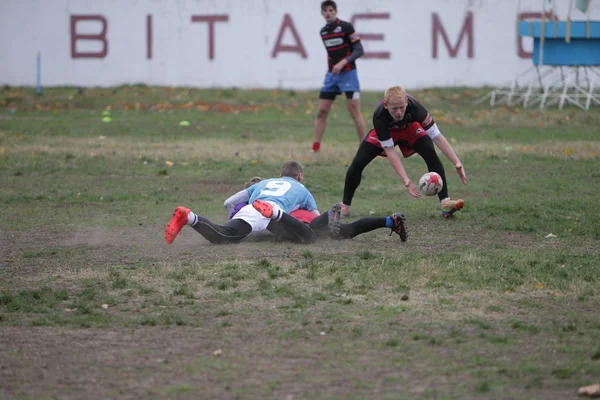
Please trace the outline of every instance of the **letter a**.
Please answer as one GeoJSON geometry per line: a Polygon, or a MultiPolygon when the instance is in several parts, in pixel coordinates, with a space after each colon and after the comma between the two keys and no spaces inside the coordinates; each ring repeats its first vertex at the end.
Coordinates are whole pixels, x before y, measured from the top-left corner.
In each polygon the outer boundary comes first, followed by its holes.
{"type": "Polygon", "coordinates": [[[289,14],[285,14],[278,36],[276,43],[271,55],[272,58],[276,58],[279,52],[292,52],[299,53],[302,58],[307,58],[307,54],[305,50],[300,37],[294,25],[292,18],[289,14]],[[289,28],[294,38],[296,45],[283,45],[281,42],[283,38],[284,33],[287,28],[289,28]]]}

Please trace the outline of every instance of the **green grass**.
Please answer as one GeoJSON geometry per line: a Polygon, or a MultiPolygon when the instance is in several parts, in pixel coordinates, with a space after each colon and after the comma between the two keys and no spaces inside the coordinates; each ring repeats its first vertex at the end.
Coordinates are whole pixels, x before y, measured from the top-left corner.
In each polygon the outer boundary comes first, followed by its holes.
{"type": "MultiPolygon", "coordinates": [[[[305,165],[306,186],[312,191],[322,212],[341,199],[345,171],[356,150],[354,129],[342,101],[335,103],[320,154],[310,152],[316,97],[314,92],[206,90],[128,86],[104,89],[48,88],[37,98],[31,88],[0,88],[0,226],[0,328],[18,351],[0,348],[0,357],[14,374],[0,376],[9,397],[62,396],[52,383],[60,374],[44,369],[48,380],[39,380],[38,349],[62,366],[69,392],[88,397],[119,397],[122,392],[145,398],[319,398],[567,398],[600,375],[600,216],[596,207],[600,191],[600,140],[593,127],[600,125],[600,111],[515,109],[471,105],[486,89],[437,89],[417,92],[463,160],[470,182],[464,187],[444,157],[452,197],[464,197],[467,206],[451,221],[440,218],[436,198],[411,199],[386,159],[377,159],[366,169],[353,204],[354,219],[405,211],[411,235],[406,245],[383,229],[345,241],[325,241],[308,246],[252,240],[238,245],[211,245],[186,227],[172,246],[165,245],[162,232],[176,205],[185,205],[216,222],[227,221],[222,202],[252,176],[276,176],[284,160],[294,158],[305,165]],[[102,123],[102,113],[109,110],[113,122],[102,123]],[[83,382],[93,377],[94,393],[83,382]]],[[[426,171],[417,155],[403,161],[413,181],[426,171]]],[[[380,93],[363,93],[363,109],[367,122],[380,93]]]]}

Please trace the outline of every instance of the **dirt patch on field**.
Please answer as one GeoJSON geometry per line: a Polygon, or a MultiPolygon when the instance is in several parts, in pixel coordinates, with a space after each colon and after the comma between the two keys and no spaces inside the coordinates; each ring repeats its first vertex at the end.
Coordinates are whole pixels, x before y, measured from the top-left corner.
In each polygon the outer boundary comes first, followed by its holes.
{"type": "MultiPolygon", "coordinates": [[[[465,355],[446,338],[444,343],[434,342],[448,331],[442,327],[422,333],[417,326],[424,321],[400,317],[397,322],[403,326],[379,327],[373,329],[379,340],[353,337],[345,332],[314,324],[302,327],[280,321],[280,330],[294,329],[300,336],[290,338],[274,336],[269,324],[274,322],[264,313],[257,313],[253,319],[239,321],[227,329],[218,326],[208,316],[206,326],[191,328],[186,327],[117,329],[24,328],[3,328],[0,332],[1,341],[10,345],[0,347],[0,396],[7,398],[24,397],[74,399],[138,398],[217,399],[268,398],[286,399],[303,398],[349,398],[353,396],[376,398],[399,396],[403,398],[438,398],[454,393],[462,393],[461,398],[495,398],[518,397],[558,399],[572,398],[575,390],[541,383],[550,378],[542,372],[532,375],[532,382],[539,384],[528,388],[513,386],[503,394],[491,392],[493,388],[480,383],[461,363],[472,364],[470,357],[502,360],[501,365],[517,364],[542,350],[541,342],[552,337],[539,334],[508,351],[499,347],[488,349],[486,355],[473,348],[465,355]],[[413,350],[400,344],[401,352],[394,346],[393,337],[413,345],[413,350]],[[459,384],[475,388],[461,391],[454,389],[459,384]],[[436,363],[435,358],[449,362],[444,367],[436,363]]],[[[467,325],[461,329],[462,340],[479,337],[481,330],[475,324],[467,325]]],[[[482,364],[478,369],[484,376],[495,369],[482,364]]],[[[500,344],[507,332],[493,331],[500,344]]],[[[549,354],[542,358],[553,364],[558,357],[549,354]]],[[[357,320],[353,325],[358,329],[368,329],[357,320]]],[[[506,374],[519,373],[508,368],[506,374]]]]}
{"type": "MultiPolygon", "coordinates": [[[[107,399],[170,398],[185,399],[212,398],[227,399],[260,398],[294,399],[313,398],[382,398],[389,396],[404,398],[437,398],[447,396],[465,398],[570,398],[575,390],[557,384],[551,373],[571,375],[571,369],[545,369],[539,365],[554,365],[565,356],[546,352],[547,343],[557,340],[551,330],[571,311],[572,299],[557,306],[552,292],[501,294],[474,293],[440,297],[435,290],[412,290],[409,301],[401,301],[399,293],[374,300],[368,295],[354,296],[339,293],[339,302],[349,308],[332,312],[331,303],[321,303],[293,312],[293,301],[260,297],[227,303],[210,296],[196,297],[175,307],[157,304],[151,311],[132,301],[129,310],[114,309],[113,313],[159,313],[165,310],[193,315],[194,326],[145,326],[114,323],[108,328],[5,326],[0,331],[0,397],[15,398],[107,399]],[[518,306],[519,300],[534,301],[537,295],[549,300],[552,307],[525,311],[518,306]],[[511,365],[527,365],[527,358],[535,357],[536,372],[532,374],[530,388],[521,368],[511,369],[511,365]],[[502,386],[504,381],[514,375],[520,384],[502,386]],[[533,333],[524,337],[513,332],[528,329],[533,333]],[[477,365],[479,360],[498,360],[494,363],[477,365]],[[444,310],[446,302],[457,302],[444,310]]],[[[0,244],[3,257],[1,276],[14,288],[28,289],[59,284],[66,287],[83,279],[102,281],[108,274],[107,268],[150,265],[162,268],[190,263],[212,265],[267,259],[273,264],[291,265],[303,259],[305,252],[343,256],[358,252],[385,253],[392,257],[416,250],[438,252],[463,247],[486,249],[498,243],[515,248],[554,246],[529,236],[509,233],[490,238],[472,227],[447,225],[452,234],[439,236],[433,241],[420,240],[436,231],[436,222],[423,221],[405,246],[380,230],[343,242],[327,240],[310,246],[281,243],[275,246],[255,239],[236,245],[219,246],[208,243],[192,229],[185,229],[172,246],[164,244],[162,224],[120,228],[77,226],[66,229],[51,227],[3,234],[0,244]]],[[[577,306],[581,318],[592,321],[600,304],[577,306]]],[[[310,283],[295,288],[306,296],[311,290],[310,283]]],[[[154,288],[165,295],[172,289],[154,288]]],[[[255,289],[241,285],[239,291],[255,289]]],[[[569,330],[568,316],[563,325],[569,330]]]]}

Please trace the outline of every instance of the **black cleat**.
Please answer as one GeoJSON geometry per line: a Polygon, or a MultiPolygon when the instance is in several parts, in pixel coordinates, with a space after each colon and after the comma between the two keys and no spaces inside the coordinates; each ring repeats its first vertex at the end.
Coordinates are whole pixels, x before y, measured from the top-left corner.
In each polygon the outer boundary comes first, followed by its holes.
{"type": "Polygon", "coordinates": [[[340,238],[340,233],[341,225],[340,221],[341,215],[341,208],[340,204],[334,204],[328,212],[328,227],[331,234],[333,238],[338,239],[340,238]]]}
{"type": "Polygon", "coordinates": [[[405,218],[404,214],[400,213],[396,213],[391,216],[393,223],[392,231],[390,232],[394,232],[399,235],[402,242],[406,242],[408,235],[408,229],[406,225],[405,218]]]}

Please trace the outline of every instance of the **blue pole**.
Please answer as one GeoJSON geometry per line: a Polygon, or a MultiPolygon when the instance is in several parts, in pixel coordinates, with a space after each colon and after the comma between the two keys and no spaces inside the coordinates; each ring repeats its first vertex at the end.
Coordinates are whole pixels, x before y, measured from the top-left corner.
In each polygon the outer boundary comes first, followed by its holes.
{"type": "Polygon", "coordinates": [[[41,95],[42,91],[41,80],[41,55],[39,51],[37,52],[36,65],[36,93],[37,95],[41,95]]]}

